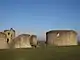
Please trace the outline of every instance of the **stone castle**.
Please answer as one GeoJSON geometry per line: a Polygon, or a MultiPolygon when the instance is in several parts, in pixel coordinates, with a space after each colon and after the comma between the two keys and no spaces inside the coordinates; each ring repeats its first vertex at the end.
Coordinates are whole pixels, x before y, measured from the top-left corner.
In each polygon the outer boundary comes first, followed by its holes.
{"type": "Polygon", "coordinates": [[[16,37],[15,34],[16,33],[14,29],[12,28],[9,30],[5,30],[2,32],[0,32],[0,49],[4,49],[15,48],[30,48],[38,46],[37,45],[37,36],[36,35],[22,34],[16,37]]]}
{"type": "MultiPolygon", "coordinates": [[[[29,48],[38,47],[38,43],[37,36],[36,35],[24,34],[19,35],[16,37],[15,35],[16,33],[14,29],[12,28],[9,30],[5,30],[2,32],[0,32],[0,49],[4,49],[17,48],[29,48]]],[[[78,45],[77,38],[77,33],[75,31],[71,30],[51,30],[53,31],[46,32],[46,42],[43,44],[50,45],[61,46],[65,46],[78,45]]]]}

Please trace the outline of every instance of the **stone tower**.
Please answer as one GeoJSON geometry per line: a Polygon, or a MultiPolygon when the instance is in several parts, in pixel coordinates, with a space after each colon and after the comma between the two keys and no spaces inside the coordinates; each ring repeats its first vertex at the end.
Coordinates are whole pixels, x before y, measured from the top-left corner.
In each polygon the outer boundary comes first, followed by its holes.
{"type": "Polygon", "coordinates": [[[14,31],[12,27],[10,30],[4,30],[4,34],[5,32],[7,39],[6,37],[6,42],[9,43],[11,43],[13,38],[15,37],[15,29],[14,31]]]}
{"type": "Polygon", "coordinates": [[[14,43],[12,44],[14,44],[14,48],[32,48],[30,44],[30,35],[28,34],[22,34],[13,39],[14,43]]]}
{"type": "Polygon", "coordinates": [[[62,46],[66,46],[75,45],[79,44],[77,42],[77,33],[75,31],[71,30],[53,30],[46,33],[46,43],[49,45],[62,46]]]}
{"type": "Polygon", "coordinates": [[[31,46],[36,47],[37,47],[38,44],[37,37],[36,35],[31,35],[30,40],[30,42],[31,46]]]}

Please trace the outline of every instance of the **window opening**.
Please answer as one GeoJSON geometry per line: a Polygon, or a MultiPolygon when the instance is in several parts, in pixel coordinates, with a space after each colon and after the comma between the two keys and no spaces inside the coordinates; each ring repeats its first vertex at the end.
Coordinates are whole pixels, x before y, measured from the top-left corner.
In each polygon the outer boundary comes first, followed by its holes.
{"type": "Polygon", "coordinates": [[[10,35],[10,33],[7,34],[10,35]]]}
{"type": "Polygon", "coordinates": [[[9,40],[7,37],[7,42],[8,44],[9,40]]]}
{"type": "Polygon", "coordinates": [[[61,34],[57,33],[57,37],[61,36],[59,35],[61,34]]]}

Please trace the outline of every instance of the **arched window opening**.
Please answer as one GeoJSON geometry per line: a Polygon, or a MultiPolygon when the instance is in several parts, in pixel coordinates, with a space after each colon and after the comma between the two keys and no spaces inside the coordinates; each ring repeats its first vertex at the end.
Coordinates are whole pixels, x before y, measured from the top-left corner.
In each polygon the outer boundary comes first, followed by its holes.
{"type": "Polygon", "coordinates": [[[7,34],[10,35],[10,33],[7,34]]]}
{"type": "Polygon", "coordinates": [[[8,44],[9,40],[7,37],[7,42],[8,44]]]}

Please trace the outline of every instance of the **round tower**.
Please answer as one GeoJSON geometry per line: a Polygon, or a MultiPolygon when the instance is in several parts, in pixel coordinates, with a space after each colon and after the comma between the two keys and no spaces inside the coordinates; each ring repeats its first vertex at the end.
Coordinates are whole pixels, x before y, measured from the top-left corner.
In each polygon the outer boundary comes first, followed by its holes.
{"type": "Polygon", "coordinates": [[[75,31],[71,30],[53,30],[46,33],[46,44],[51,45],[60,46],[64,46],[75,45],[79,44],[77,42],[77,33],[75,31]]]}
{"type": "Polygon", "coordinates": [[[14,43],[14,48],[32,48],[30,44],[30,35],[28,34],[22,34],[17,37],[13,39],[14,43]]]}
{"type": "Polygon", "coordinates": [[[38,44],[37,37],[36,35],[31,35],[30,40],[30,42],[31,46],[36,47],[37,47],[38,44]]]}

